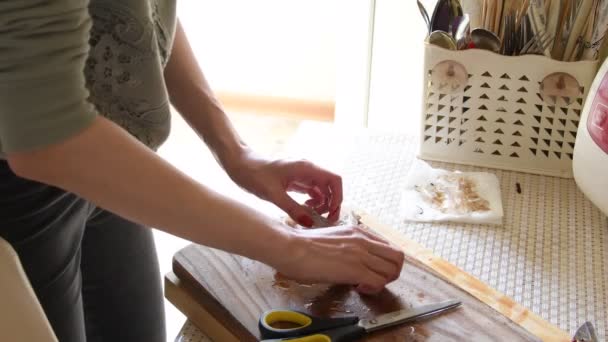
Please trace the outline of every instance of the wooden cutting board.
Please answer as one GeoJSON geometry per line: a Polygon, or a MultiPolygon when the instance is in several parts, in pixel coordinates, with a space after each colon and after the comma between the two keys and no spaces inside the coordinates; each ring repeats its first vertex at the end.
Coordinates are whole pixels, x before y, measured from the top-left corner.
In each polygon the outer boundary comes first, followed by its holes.
{"type": "Polygon", "coordinates": [[[298,284],[279,275],[270,267],[243,257],[192,244],[178,252],[174,257],[173,268],[174,274],[166,275],[166,297],[183,312],[187,315],[190,320],[215,341],[255,341],[259,340],[258,319],[263,311],[273,308],[289,308],[327,317],[354,315],[365,318],[409,307],[451,299],[460,299],[463,303],[461,308],[429,320],[382,330],[367,336],[366,341],[570,341],[569,335],[444,260],[434,257],[432,253],[389,227],[379,224],[372,218],[363,215],[361,221],[403,248],[407,252],[406,263],[399,279],[391,284],[378,296],[362,296],[348,286],[329,286],[322,284],[298,284]]]}

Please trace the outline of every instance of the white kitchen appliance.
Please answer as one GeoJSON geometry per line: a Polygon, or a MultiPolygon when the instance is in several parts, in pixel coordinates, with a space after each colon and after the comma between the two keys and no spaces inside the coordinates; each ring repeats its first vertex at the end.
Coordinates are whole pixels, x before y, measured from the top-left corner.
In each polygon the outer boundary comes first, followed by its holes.
{"type": "Polygon", "coordinates": [[[590,89],[581,117],[574,150],[573,167],[574,177],[578,186],[582,191],[604,214],[608,215],[608,59],[606,59],[599,71],[590,89]]]}

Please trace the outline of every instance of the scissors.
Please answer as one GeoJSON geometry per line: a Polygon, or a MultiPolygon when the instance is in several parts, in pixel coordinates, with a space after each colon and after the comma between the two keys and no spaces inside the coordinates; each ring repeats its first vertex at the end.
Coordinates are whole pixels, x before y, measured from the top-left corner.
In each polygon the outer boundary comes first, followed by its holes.
{"type": "Polygon", "coordinates": [[[302,312],[291,310],[270,310],[263,313],[259,322],[259,328],[263,342],[289,341],[294,342],[348,342],[357,340],[370,332],[404,323],[428,318],[460,306],[463,303],[454,299],[442,302],[392,312],[369,319],[360,319],[356,316],[332,318],[320,318],[302,312]],[[289,328],[281,328],[275,327],[279,323],[290,323],[289,328]]]}

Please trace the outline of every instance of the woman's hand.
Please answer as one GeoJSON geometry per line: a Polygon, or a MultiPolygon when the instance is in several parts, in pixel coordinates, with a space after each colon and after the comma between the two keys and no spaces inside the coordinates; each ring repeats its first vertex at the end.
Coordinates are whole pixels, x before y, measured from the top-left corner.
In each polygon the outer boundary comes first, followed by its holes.
{"type": "Polygon", "coordinates": [[[293,161],[287,160],[268,160],[257,155],[253,152],[247,150],[238,160],[226,168],[229,175],[239,186],[265,200],[272,202],[284,211],[293,219],[301,225],[309,227],[313,225],[310,208],[321,214],[329,213],[328,218],[329,222],[336,222],[339,217],[342,199],[342,182],[340,176],[323,169],[308,161],[302,160],[293,161]],[[311,198],[303,205],[298,203],[289,196],[287,192],[297,192],[306,194],[311,198]]]}
{"type": "Polygon", "coordinates": [[[286,248],[286,255],[277,255],[277,260],[271,265],[288,278],[302,282],[313,282],[356,285],[358,291],[367,294],[374,294],[382,290],[386,284],[397,279],[400,275],[404,259],[404,253],[396,247],[390,245],[387,241],[363,227],[343,226],[310,230],[306,229],[294,229],[292,242],[286,248]]]}

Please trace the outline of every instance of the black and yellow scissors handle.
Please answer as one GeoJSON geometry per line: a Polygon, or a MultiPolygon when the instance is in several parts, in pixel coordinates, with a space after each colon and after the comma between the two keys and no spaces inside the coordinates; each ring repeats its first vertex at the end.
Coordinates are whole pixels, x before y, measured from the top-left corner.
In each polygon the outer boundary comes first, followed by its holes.
{"type": "Polygon", "coordinates": [[[316,317],[300,312],[291,310],[271,310],[266,312],[262,315],[259,323],[259,327],[263,341],[268,342],[280,341],[301,342],[345,342],[354,341],[365,335],[366,329],[358,325],[359,317],[322,318],[316,317]],[[278,327],[288,322],[291,327],[278,327]]]}
{"type": "Polygon", "coordinates": [[[369,319],[360,319],[356,317],[322,318],[312,316],[302,312],[291,310],[273,310],[267,311],[260,316],[259,327],[262,339],[267,342],[276,341],[305,342],[349,342],[358,340],[367,333],[380,329],[416,320],[429,318],[435,315],[460,306],[462,302],[455,300],[449,300],[443,302],[421,306],[416,308],[405,309],[385,314],[369,319]],[[290,326],[282,325],[286,323],[290,326]]]}

